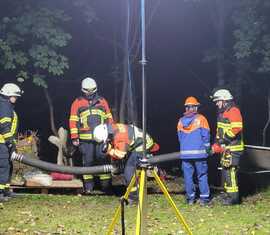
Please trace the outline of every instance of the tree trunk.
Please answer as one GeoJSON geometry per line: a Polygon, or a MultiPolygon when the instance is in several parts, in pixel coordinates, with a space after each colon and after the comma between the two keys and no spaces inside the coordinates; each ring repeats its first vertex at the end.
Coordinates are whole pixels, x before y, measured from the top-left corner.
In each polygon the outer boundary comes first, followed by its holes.
{"type": "Polygon", "coordinates": [[[226,14],[225,9],[224,0],[217,0],[216,2],[218,14],[217,25],[217,47],[218,51],[217,66],[217,74],[218,82],[217,82],[219,86],[223,86],[225,84],[224,73],[224,40],[225,20],[225,16],[226,14]]]}
{"type": "Polygon", "coordinates": [[[43,89],[46,99],[48,103],[49,109],[50,121],[51,129],[54,135],[57,136],[58,136],[58,133],[56,128],[55,125],[54,112],[54,108],[51,97],[50,96],[47,88],[43,88],[43,89]]]}
{"type": "Polygon", "coordinates": [[[262,137],[263,137],[262,145],[265,146],[266,146],[266,133],[270,123],[270,90],[268,87],[267,105],[268,103],[268,119],[263,129],[262,137]]]}

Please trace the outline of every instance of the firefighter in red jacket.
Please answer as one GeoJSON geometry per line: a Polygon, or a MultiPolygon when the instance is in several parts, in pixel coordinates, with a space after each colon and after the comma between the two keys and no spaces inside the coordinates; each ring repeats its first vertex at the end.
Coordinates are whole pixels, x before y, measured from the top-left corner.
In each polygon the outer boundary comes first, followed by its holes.
{"type": "MultiPolygon", "coordinates": [[[[125,185],[128,186],[135,171],[139,160],[143,155],[143,134],[142,130],[137,127],[133,125],[129,125],[117,123],[118,124],[111,124],[107,125],[105,124],[97,126],[94,131],[94,137],[97,142],[102,143],[104,147],[103,150],[105,152],[110,156],[113,162],[123,159],[127,159],[126,160],[124,171],[125,185]]],[[[159,147],[147,133],[146,138],[146,150],[152,153],[158,151],[159,147]]],[[[136,199],[137,195],[137,189],[138,188],[134,187],[131,192],[129,196],[130,199],[136,199]]]]}
{"type": "MultiPolygon", "coordinates": [[[[94,79],[88,77],[82,80],[81,86],[82,96],[78,98],[72,103],[69,121],[70,130],[72,142],[74,146],[78,146],[80,151],[82,154],[83,166],[88,167],[98,163],[101,164],[105,164],[104,159],[100,151],[100,147],[97,143],[93,138],[93,131],[95,127],[101,124],[108,123],[112,123],[113,121],[112,115],[108,104],[106,100],[102,97],[97,94],[97,85],[94,79]]],[[[84,189],[85,194],[90,194],[93,189],[94,185],[94,179],[93,175],[83,175],[84,189]]],[[[100,174],[99,177],[102,188],[106,189],[110,186],[111,180],[111,174],[100,174]]]]}
{"type": "Polygon", "coordinates": [[[5,201],[16,195],[10,191],[10,187],[9,182],[12,172],[12,164],[9,158],[12,152],[16,151],[16,140],[15,140],[17,133],[18,120],[17,115],[13,107],[17,100],[17,98],[21,96],[23,92],[16,84],[11,83],[7,83],[0,89],[0,202],[5,201]]]}
{"type": "Polygon", "coordinates": [[[212,152],[215,153],[221,154],[222,178],[223,176],[224,182],[225,198],[223,198],[223,203],[227,205],[239,204],[239,193],[237,176],[237,172],[241,155],[243,154],[244,149],[243,136],[242,132],[243,128],[243,122],[241,113],[239,109],[235,104],[232,96],[229,90],[225,89],[218,89],[213,95],[212,99],[216,104],[218,109],[217,126],[216,140],[212,147],[212,152]]]}

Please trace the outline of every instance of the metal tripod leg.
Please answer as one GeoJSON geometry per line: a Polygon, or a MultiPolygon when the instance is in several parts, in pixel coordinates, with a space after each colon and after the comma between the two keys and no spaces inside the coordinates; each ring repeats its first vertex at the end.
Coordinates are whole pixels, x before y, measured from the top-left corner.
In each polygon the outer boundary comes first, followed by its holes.
{"type": "Polygon", "coordinates": [[[137,208],[136,227],[136,235],[142,235],[140,234],[146,235],[147,233],[146,226],[147,228],[146,217],[145,219],[147,212],[147,182],[146,169],[144,168],[140,170],[139,190],[139,199],[137,208]]]}
{"type": "MultiPolygon", "coordinates": [[[[139,186],[139,199],[137,211],[136,226],[136,235],[144,235],[147,233],[146,228],[146,218],[145,220],[147,204],[146,202],[147,196],[147,192],[146,187],[147,185],[146,168],[142,168],[139,172],[140,177],[139,186]]],[[[160,179],[155,170],[151,169],[152,174],[153,174],[156,181],[168,201],[175,212],[178,220],[183,226],[187,234],[192,235],[192,233],[185,220],[177,208],[176,205],[170,195],[162,181],[160,179]]],[[[114,228],[120,216],[121,208],[121,204],[116,210],[112,221],[106,234],[108,235],[112,234],[114,228]]],[[[131,190],[135,183],[136,175],[135,173],[123,197],[126,199],[128,199],[129,194],[131,190]]]]}
{"type": "Polygon", "coordinates": [[[176,214],[178,220],[183,226],[187,234],[192,235],[192,233],[184,218],[181,214],[179,210],[177,209],[176,205],[170,195],[168,191],[163,183],[157,174],[156,171],[152,170],[151,170],[154,177],[160,188],[164,194],[166,198],[170,204],[172,208],[176,214]]]}
{"type": "MultiPolygon", "coordinates": [[[[112,234],[114,228],[116,224],[118,219],[119,219],[121,210],[121,205],[119,205],[115,211],[112,222],[111,223],[106,234],[108,235],[112,234]]],[[[130,193],[133,186],[134,186],[136,177],[136,173],[135,173],[132,178],[130,184],[129,184],[123,197],[124,199],[128,199],[128,197],[130,193]]]]}

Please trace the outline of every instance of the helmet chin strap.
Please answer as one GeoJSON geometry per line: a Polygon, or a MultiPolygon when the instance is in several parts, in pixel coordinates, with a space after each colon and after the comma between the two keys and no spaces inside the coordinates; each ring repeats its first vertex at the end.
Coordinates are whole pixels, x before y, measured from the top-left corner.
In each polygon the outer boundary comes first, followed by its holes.
{"type": "Polygon", "coordinates": [[[92,93],[94,94],[90,94],[84,93],[84,95],[86,98],[86,99],[90,100],[94,99],[97,95],[97,92],[92,93]]]}

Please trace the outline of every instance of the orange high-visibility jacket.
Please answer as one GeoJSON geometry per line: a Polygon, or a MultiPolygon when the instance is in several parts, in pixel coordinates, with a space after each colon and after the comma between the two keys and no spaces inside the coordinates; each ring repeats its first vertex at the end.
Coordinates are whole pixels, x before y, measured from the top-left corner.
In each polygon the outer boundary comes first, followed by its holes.
{"type": "Polygon", "coordinates": [[[100,124],[107,123],[113,123],[113,118],[109,106],[107,102],[104,97],[97,96],[93,100],[89,100],[84,97],[79,97],[72,103],[69,121],[70,132],[71,134],[71,139],[78,139],[87,141],[88,140],[93,140],[93,131],[96,126],[100,124]]]}
{"type": "Polygon", "coordinates": [[[217,132],[216,139],[219,140],[224,140],[226,145],[226,148],[233,152],[243,151],[244,149],[243,137],[242,133],[243,127],[243,122],[241,113],[238,107],[234,106],[232,106],[226,110],[218,116],[217,127],[217,132]]]}
{"type": "MultiPolygon", "coordinates": [[[[141,138],[141,141],[143,136],[142,130],[135,126],[131,125],[127,125],[118,123],[119,124],[112,124],[112,128],[113,136],[112,145],[108,152],[108,153],[112,158],[116,159],[120,159],[124,158],[129,151],[143,152],[143,142],[141,142],[137,145],[138,138],[141,138]],[[133,149],[134,144],[136,147],[133,149]]],[[[152,149],[155,144],[152,138],[147,134],[146,137],[146,149],[148,150],[152,149]]]]}

